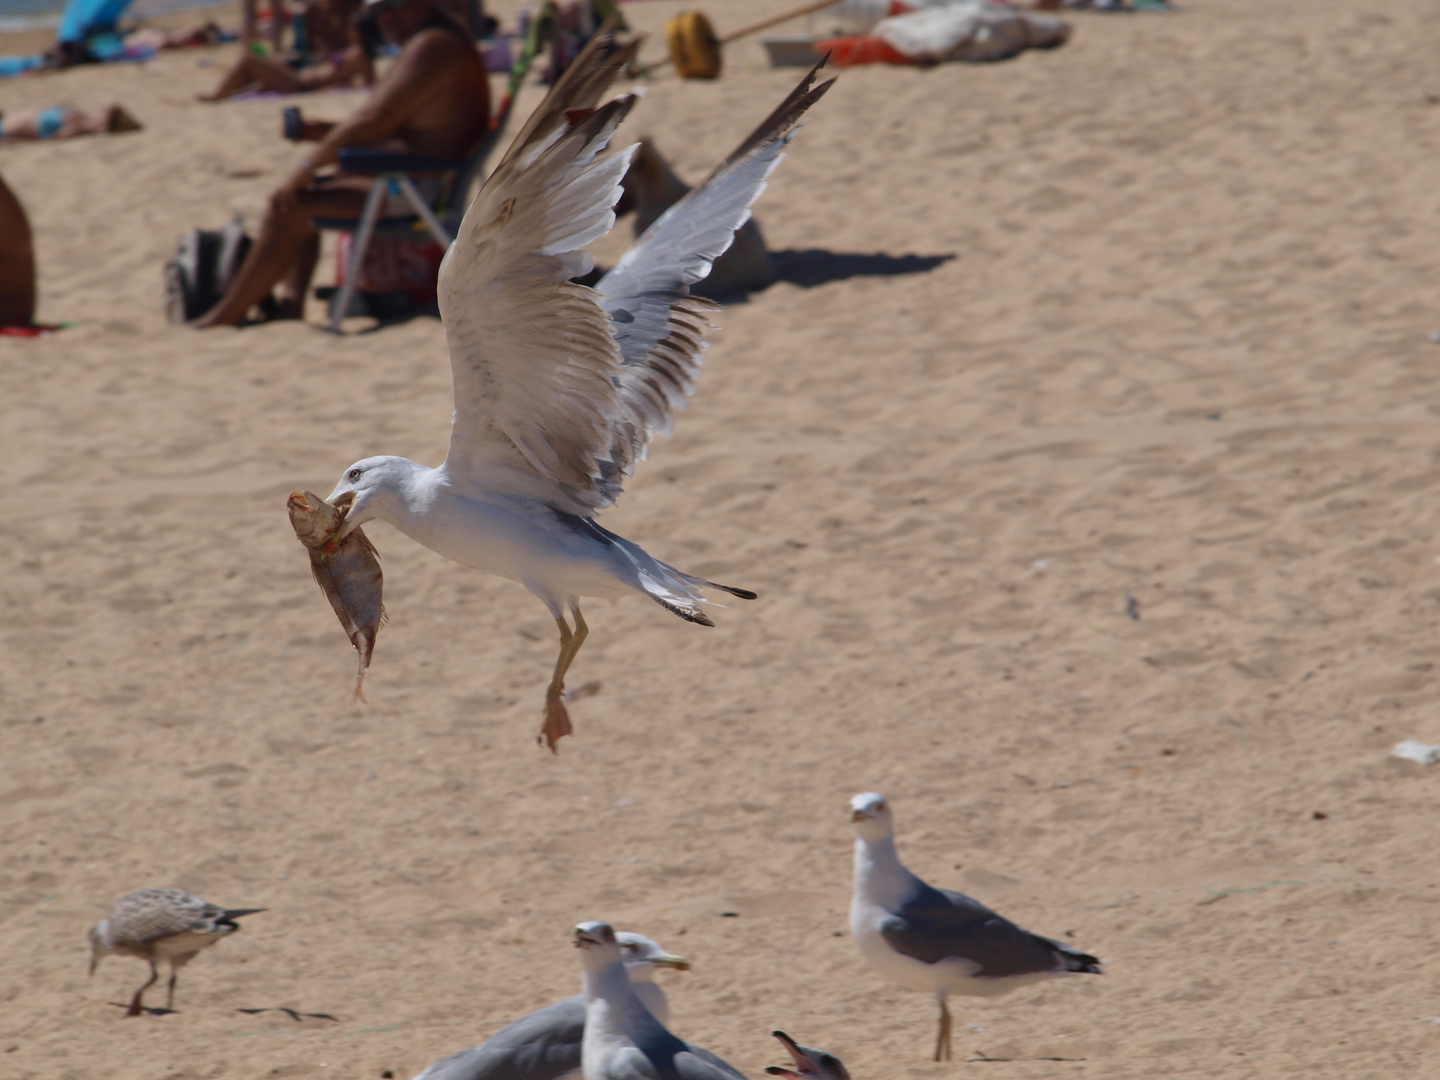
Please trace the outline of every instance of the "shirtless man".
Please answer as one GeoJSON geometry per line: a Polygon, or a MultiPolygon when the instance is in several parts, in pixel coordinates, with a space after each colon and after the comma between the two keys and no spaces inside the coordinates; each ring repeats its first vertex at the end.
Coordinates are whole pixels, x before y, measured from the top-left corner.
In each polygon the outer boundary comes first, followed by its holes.
{"type": "Polygon", "coordinates": [[[333,125],[308,121],[301,132],[318,144],[272,195],[258,237],[221,301],[192,325],[198,328],[240,324],[253,306],[261,302],[283,278],[285,283],[274,307],[277,318],[303,318],[305,297],[319,252],[319,235],[309,220],[313,217],[359,218],[372,180],[343,173],[321,179],[316,171],[337,161],[341,148],[379,148],[450,160],[466,156],[486,133],[489,120],[489,85],[484,63],[466,31],[440,13],[435,0],[365,0],[385,37],[403,48],[366,103],[347,120],[333,125]]]}

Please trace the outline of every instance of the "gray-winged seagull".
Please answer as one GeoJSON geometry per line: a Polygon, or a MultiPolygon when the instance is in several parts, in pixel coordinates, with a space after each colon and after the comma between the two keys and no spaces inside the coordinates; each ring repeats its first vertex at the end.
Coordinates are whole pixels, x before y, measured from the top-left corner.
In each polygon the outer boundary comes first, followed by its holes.
{"type": "Polygon", "coordinates": [[[100,961],[109,954],[132,956],[148,961],[151,971],[150,978],[135,992],[126,1016],[141,1015],[143,993],[159,979],[158,962],[167,961],[171,968],[166,1009],[172,1011],[178,971],[203,949],[240,929],[235,919],[267,909],[223,909],[183,890],[160,888],[132,892],[116,901],[109,917],[94,924],[87,933],[93,950],[89,972],[93,976],[100,961]]]}
{"type": "Polygon", "coordinates": [[[908,870],[897,858],[890,807],[880,794],[864,793],[851,798],[851,816],[857,835],[854,860],[854,888],[850,916],[850,929],[865,958],[877,971],[904,986],[934,994],[941,1008],[934,1060],[951,1058],[951,1018],[946,1001],[949,994],[986,997],[998,995],[1043,980],[1070,974],[1101,974],[1102,960],[1059,942],[1026,931],[964,894],[931,887],[908,870]]]}
{"type": "Polygon", "coordinates": [[[627,976],[618,942],[610,926],[602,922],[584,922],[573,928],[573,943],[581,952],[586,1013],[582,1050],[583,1080],[744,1080],[743,1075],[719,1058],[676,1037],[645,1007],[627,976]]]}
{"type": "Polygon", "coordinates": [[[772,1033],[790,1053],[794,1069],[777,1066],[766,1067],[766,1074],[789,1077],[793,1080],[804,1080],[809,1077],[818,1080],[851,1080],[846,1067],[836,1056],[825,1051],[799,1045],[784,1032],[776,1029],[772,1033]]]}
{"type": "Polygon", "coordinates": [[[613,502],[654,435],[669,432],[673,410],[683,408],[697,378],[713,303],[688,295],[745,221],[804,113],[831,85],[813,86],[815,71],[700,185],[655,221],[593,289],[573,282],[593,266],[587,246],[614,226],[614,208],[634,147],[599,157],[637,98],[633,93],[594,107],[619,68],[634,56],[632,45],[605,56],[609,35],[597,35],[549,92],[472,202],[439,271],[439,304],[453,372],[454,408],[447,458],[435,469],[394,456],[368,457],[349,467],[328,500],[355,493],[342,533],[381,519],[440,555],[523,584],[547,606],[559,629],[560,649],[547,693],[540,739],[551,749],[571,728],[563,697],[565,675],[588,633],[578,599],[640,593],[692,623],[714,625],[702,609],[706,587],[751,600],[755,594],[681,572],[595,523],[595,514],[613,502]]]}
{"type": "MultiPolygon", "coordinates": [[[[582,994],[546,1007],[508,1024],[481,1046],[438,1059],[413,1080],[572,1080],[581,1076],[581,1045],[585,1022],[585,1000],[582,994]]],[[[668,1022],[668,1004],[663,990],[653,977],[661,969],[688,970],[689,961],[665,951],[656,942],[642,935],[622,931],[615,934],[629,979],[643,1005],[662,1023],[668,1022]]]]}

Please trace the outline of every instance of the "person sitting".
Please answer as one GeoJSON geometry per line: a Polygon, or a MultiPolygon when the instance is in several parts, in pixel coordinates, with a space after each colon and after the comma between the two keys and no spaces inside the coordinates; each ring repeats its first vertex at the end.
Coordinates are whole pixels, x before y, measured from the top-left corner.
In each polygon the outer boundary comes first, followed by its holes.
{"type": "Polygon", "coordinates": [[[304,10],[305,39],[312,61],[296,67],[274,56],[261,56],[246,50],[211,93],[199,95],[201,101],[217,102],[242,93],[263,91],[296,94],[355,84],[371,85],[374,81],[373,59],[359,39],[354,22],[361,0],[314,0],[304,10]]]}
{"type": "Polygon", "coordinates": [[[0,327],[29,326],[33,318],[36,300],[35,269],[32,234],[24,210],[16,197],[0,177],[0,327]]]}
{"type": "Polygon", "coordinates": [[[103,133],[121,133],[141,130],[143,126],[121,106],[113,105],[99,113],[89,114],[65,105],[39,110],[13,110],[0,114],[0,143],[58,139],[103,133]]]}
{"type": "Polygon", "coordinates": [[[275,318],[303,319],[305,297],[319,252],[319,236],[310,219],[314,216],[359,219],[372,182],[369,177],[340,172],[330,177],[317,177],[317,170],[336,163],[343,148],[383,149],[454,161],[470,153],[487,133],[489,122],[489,86],[485,66],[467,31],[442,12],[435,0],[366,0],[385,38],[403,47],[391,67],[377,84],[369,100],[348,119],[340,123],[302,122],[301,134],[318,144],[271,196],[255,242],[219,304],[191,324],[198,328],[242,323],[251,309],[271,295],[272,288],[283,280],[282,293],[271,305],[275,318]]]}

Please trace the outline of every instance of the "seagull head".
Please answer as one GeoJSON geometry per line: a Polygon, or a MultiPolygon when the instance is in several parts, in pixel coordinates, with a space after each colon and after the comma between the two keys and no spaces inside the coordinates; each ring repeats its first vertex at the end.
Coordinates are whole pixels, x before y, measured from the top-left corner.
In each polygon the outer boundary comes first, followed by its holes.
{"type": "Polygon", "coordinates": [[[389,456],[377,456],[358,461],[348,468],[326,501],[340,507],[348,507],[348,513],[338,536],[343,538],[355,529],[375,519],[395,522],[405,504],[404,493],[414,472],[422,467],[404,458],[389,456]]]}
{"type": "Polygon", "coordinates": [[[893,824],[888,802],[883,795],[871,792],[854,795],[850,801],[850,816],[858,835],[864,840],[875,840],[887,838],[893,835],[893,824]]]}
{"type": "Polygon", "coordinates": [[[88,931],[88,937],[92,950],[92,954],[89,971],[90,975],[94,974],[99,962],[113,951],[109,941],[109,919],[96,922],[88,931]]]}
{"type": "Polygon", "coordinates": [[[650,981],[658,969],[665,968],[682,971],[690,970],[690,963],[686,958],[665,952],[658,943],[640,934],[622,931],[614,934],[620,949],[622,958],[632,982],[650,981]]]}
{"type": "Polygon", "coordinates": [[[814,1077],[820,1080],[850,1080],[847,1069],[837,1057],[825,1051],[799,1045],[784,1032],[777,1030],[772,1033],[788,1051],[793,1061],[794,1069],[777,1066],[766,1067],[766,1074],[795,1078],[801,1080],[806,1077],[814,1077]]]}
{"type": "Polygon", "coordinates": [[[614,931],[608,924],[600,921],[582,922],[575,926],[572,933],[572,943],[581,953],[582,964],[587,971],[601,971],[610,966],[621,962],[622,953],[614,931]]]}

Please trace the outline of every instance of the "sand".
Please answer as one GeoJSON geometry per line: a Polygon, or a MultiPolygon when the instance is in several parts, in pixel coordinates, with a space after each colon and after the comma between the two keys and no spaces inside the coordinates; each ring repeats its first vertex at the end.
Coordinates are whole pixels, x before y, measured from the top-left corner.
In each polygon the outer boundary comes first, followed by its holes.
{"type": "MultiPolygon", "coordinates": [[[[603,522],[671,563],[761,593],[696,628],[639,599],[587,603],[593,633],[574,669],[576,734],[554,758],[532,744],[555,633],[544,608],[520,587],[455,566],[378,525],[391,619],[377,646],[366,708],[349,702],[355,660],[285,519],[286,492],[329,489],[352,459],[383,451],[437,463],[445,449],[451,392],[441,326],[430,319],[336,339],[311,322],[196,334],[163,323],[159,271],[179,232],[244,211],[252,224],[296,150],[278,139],[280,103],[197,105],[232,49],[0,83],[0,106],[123,101],[147,126],[142,134],[0,149],[0,170],[31,211],[40,262],[40,317],[80,323],[45,341],[0,341],[0,1075],[21,1078],[404,1077],[579,985],[569,926],[602,917],[693,957],[692,973],[666,976],[675,1029],[753,1074],[782,1060],[772,1027],[842,1055],[855,1077],[1418,1077],[1440,1041],[1433,949],[1440,923],[1438,769],[1388,759],[1400,738],[1440,741],[1439,344],[1437,3],[1362,12],[1339,0],[1193,0],[1177,16],[1077,16],[1070,45],[998,66],[846,71],[775,175],[758,214],[773,248],[812,251],[799,275],[727,310],[694,403],[603,522]],[[869,788],[893,798],[904,859],[933,883],[965,889],[1025,925],[1103,955],[1110,971],[957,1008],[956,1062],[930,1064],[934,1003],[869,972],[846,932],[851,840],[845,800],[869,788]],[[269,908],[182,972],[177,1015],[123,1019],[144,965],[114,958],[88,979],[85,930],[123,891],[174,884],[226,905],[269,908]]],[[[656,78],[633,119],[690,179],[702,175],[792,83],[747,43],[713,85],[656,78]]],[[[748,1],[707,6],[722,30],[764,12],[748,1]]],[[[340,115],[360,99],[337,93],[303,102],[316,116],[340,115]]],[[[652,30],[679,7],[667,0],[625,9],[652,30]]]]}

